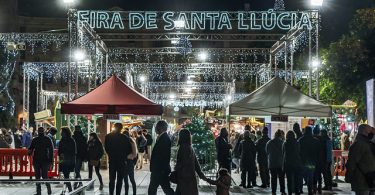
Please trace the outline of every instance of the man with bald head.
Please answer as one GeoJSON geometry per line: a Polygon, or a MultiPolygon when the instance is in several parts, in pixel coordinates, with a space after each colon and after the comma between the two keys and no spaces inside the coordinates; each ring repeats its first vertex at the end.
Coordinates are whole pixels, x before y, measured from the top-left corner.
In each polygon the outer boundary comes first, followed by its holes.
{"type": "Polygon", "coordinates": [[[351,184],[352,191],[353,191],[358,195],[366,195],[370,194],[370,190],[375,187],[373,185],[375,178],[375,159],[371,152],[370,141],[368,137],[369,133],[370,133],[375,129],[367,124],[361,124],[358,128],[358,132],[356,137],[353,143],[349,148],[348,161],[346,165],[347,169],[347,174],[346,172],[345,180],[351,184]]]}

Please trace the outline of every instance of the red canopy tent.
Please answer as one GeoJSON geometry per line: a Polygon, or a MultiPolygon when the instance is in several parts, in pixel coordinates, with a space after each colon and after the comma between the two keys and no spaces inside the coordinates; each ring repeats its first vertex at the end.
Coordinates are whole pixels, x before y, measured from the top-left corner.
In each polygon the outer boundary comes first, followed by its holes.
{"type": "Polygon", "coordinates": [[[127,85],[120,79],[114,75],[101,85],[95,89],[91,91],[85,95],[73,101],[66,103],[61,104],[61,112],[64,114],[123,114],[146,115],[161,115],[163,111],[162,106],[153,102],[127,85]]]}

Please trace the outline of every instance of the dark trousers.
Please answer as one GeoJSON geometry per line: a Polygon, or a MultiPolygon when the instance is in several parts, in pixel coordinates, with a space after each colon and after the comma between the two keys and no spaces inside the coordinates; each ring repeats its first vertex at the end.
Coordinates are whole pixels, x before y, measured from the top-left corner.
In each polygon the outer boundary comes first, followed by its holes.
{"type": "Polygon", "coordinates": [[[276,193],[277,189],[277,179],[279,179],[280,188],[280,192],[283,193],[285,193],[285,175],[281,168],[272,168],[270,169],[271,173],[271,183],[272,193],[276,193]]]}
{"type": "Polygon", "coordinates": [[[301,189],[302,185],[302,177],[300,173],[300,170],[296,169],[292,170],[288,170],[284,173],[286,173],[287,181],[287,185],[288,193],[289,195],[294,194],[300,194],[301,189]]]}
{"type": "Polygon", "coordinates": [[[314,184],[312,185],[314,185],[314,189],[316,189],[321,190],[322,184],[322,177],[324,164],[323,166],[321,165],[317,165],[314,171],[314,181],[313,179],[314,184]]]}
{"type": "MultiPolygon", "coordinates": [[[[42,179],[40,178],[47,179],[48,179],[48,170],[50,166],[50,163],[38,163],[34,162],[33,165],[35,172],[35,178],[38,179],[42,179]]],[[[37,195],[41,195],[41,183],[36,183],[36,187],[37,195]]],[[[51,194],[51,188],[50,184],[46,182],[46,185],[48,194],[51,194]]]]}
{"type": "Polygon", "coordinates": [[[241,175],[241,183],[245,188],[246,182],[247,180],[247,186],[251,186],[251,182],[252,183],[254,179],[253,180],[254,176],[254,171],[252,170],[242,170],[241,175]]]}
{"type": "Polygon", "coordinates": [[[109,191],[110,195],[114,195],[115,183],[116,181],[116,195],[121,195],[122,183],[124,177],[125,171],[125,164],[113,164],[109,163],[109,191]],[[117,183],[116,180],[116,176],[117,178],[117,183]]]}
{"type": "MultiPolygon", "coordinates": [[[[64,179],[69,179],[70,177],[70,173],[71,171],[67,168],[66,168],[62,169],[62,170],[64,177],[64,179]]],[[[72,190],[72,186],[70,182],[66,182],[64,183],[68,189],[69,192],[73,191],[72,190]]]]}
{"type": "Polygon", "coordinates": [[[133,195],[137,194],[136,193],[136,184],[134,176],[134,161],[132,160],[127,160],[126,171],[126,175],[124,176],[125,190],[125,195],[128,195],[129,188],[129,184],[128,179],[129,177],[130,183],[131,181],[133,191],[133,195]]]}
{"type": "Polygon", "coordinates": [[[332,162],[326,162],[324,167],[323,168],[323,173],[324,183],[326,187],[332,187],[332,179],[331,166],[332,162]]]}
{"type": "Polygon", "coordinates": [[[314,170],[315,172],[314,168],[308,167],[304,167],[303,174],[304,172],[304,178],[305,178],[308,190],[308,195],[313,194],[313,186],[314,180],[313,182],[314,174],[314,170]]]}
{"type": "Polygon", "coordinates": [[[262,183],[263,186],[268,186],[270,183],[270,178],[268,166],[267,164],[259,164],[259,170],[260,176],[262,183]]]}
{"type": "Polygon", "coordinates": [[[160,185],[166,195],[174,195],[174,192],[170,185],[169,178],[169,173],[156,173],[152,172],[149,186],[148,191],[148,195],[156,195],[157,193],[157,189],[159,186],[160,185]]]}
{"type": "MultiPolygon", "coordinates": [[[[76,178],[81,178],[80,171],[81,171],[82,163],[83,163],[82,159],[78,158],[76,158],[76,162],[74,170],[75,174],[75,178],[78,179],[76,178]]],[[[74,184],[75,188],[76,188],[78,184],[82,184],[82,182],[75,182],[74,184]]]]}
{"type": "Polygon", "coordinates": [[[96,165],[95,167],[94,166],[89,163],[88,163],[89,179],[92,179],[93,170],[93,166],[95,168],[95,170],[95,171],[100,183],[100,185],[103,185],[103,182],[102,177],[100,173],[100,162],[97,167],[96,165]]]}

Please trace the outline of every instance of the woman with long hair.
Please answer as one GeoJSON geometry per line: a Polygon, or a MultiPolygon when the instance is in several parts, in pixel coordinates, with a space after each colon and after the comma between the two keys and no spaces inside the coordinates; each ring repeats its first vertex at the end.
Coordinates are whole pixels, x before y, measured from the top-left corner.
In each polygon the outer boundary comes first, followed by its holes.
{"type": "Polygon", "coordinates": [[[286,135],[286,141],[283,145],[282,151],[283,155],[283,168],[287,178],[287,184],[288,194],[300,194],[300,190],[302,183],[302,178],[300,173],[301,171],[301,159],[299,154],[300,152],[300,148],[298,142],[297,142],[295,133],[292,131],[288,131],[286,135]]]}
{"type": "Polygon", "coordinates": [[[176,163],[175,170],[177,174],[177,184],[176,195],[198,195],[198,187],[197,185],[196,172],[201,179],[206,180],[206,178],[202,172],[198,161],[192,147],[192,140],[190,131],[185,129],[181,129],[179,133],[178,142],[177,162],[176,163]]]}
{"type": "Polygon", "coordinates": [[[93,169],[94,166],[95,170],[95,171],[100,183],[100,185],[99,190],[103,190],[103,182],[102,177],[100,173],[100,160],[104,154],[103,144],[102,143],[98,137],[99,136],[95,133],[90,133],[88,143],[87,142],[88,147],[87,152],[88,150],[88,162],[89,178],[92,179],[93,169]]]}
{"type": "MultiPolygon", "coordinates": [[[[61,139],[59,143],[58,149],[59,161],[59,171],[63,173],[65,179],[69,179],[70,175],[70,172],[73,172],[75,167],[76,153],[77,153],[76,144],[72,136],[71,130],[67,127],[62,127],[61,130],[61,139]]],[[[72,187],[70,182],[65,182],[65,184],[70,192],[72,191],[72,187]]]]}

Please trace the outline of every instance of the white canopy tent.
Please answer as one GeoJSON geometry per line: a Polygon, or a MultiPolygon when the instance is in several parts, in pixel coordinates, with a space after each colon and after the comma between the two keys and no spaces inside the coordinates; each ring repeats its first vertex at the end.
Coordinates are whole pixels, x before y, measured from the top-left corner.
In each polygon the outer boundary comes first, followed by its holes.
{"type": "Polygon", "coordinates": [[[331,107],[302,93],[278,77],[275,77],[252,93],[240,100],[229,105],[229,115],[246,116],[261,116],[280,115],[302,117],[331,117],[331,107]]]}

